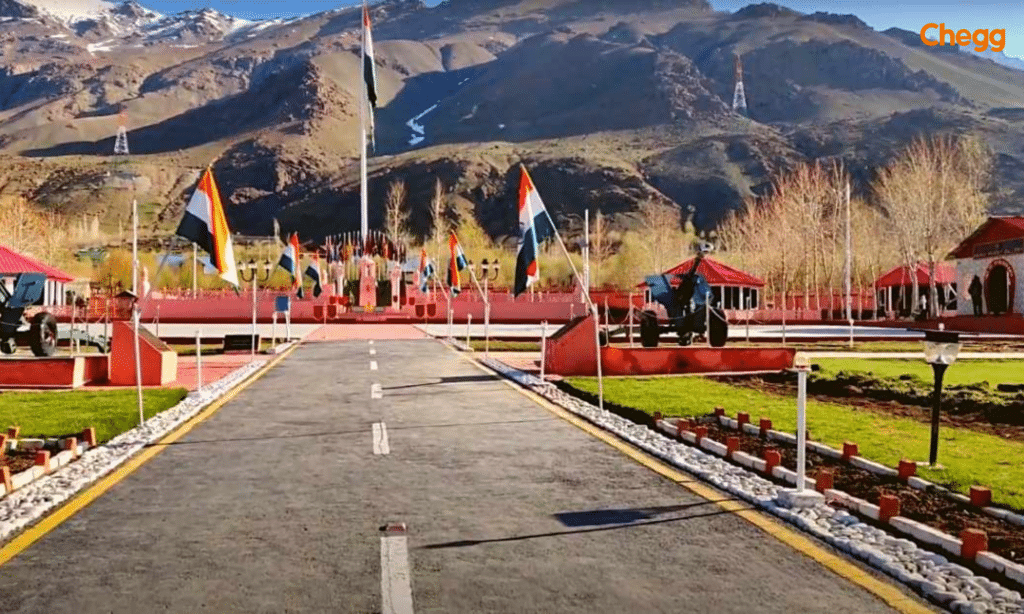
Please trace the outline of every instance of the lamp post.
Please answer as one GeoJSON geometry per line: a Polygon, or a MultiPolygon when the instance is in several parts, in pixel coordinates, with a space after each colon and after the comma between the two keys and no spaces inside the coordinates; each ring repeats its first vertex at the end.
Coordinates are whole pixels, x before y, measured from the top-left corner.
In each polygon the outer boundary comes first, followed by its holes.
{"type": "Polygon", "coordinates": [[[262,266],[264,273],[261,279],[259,275],[259,266],[254,259],[250,259],[247,263],[239,263],[238,268],[241,279],[245,282],[252,282],[252,319],[251,360],[255,360],[257,341],[257,291],[259,283],[268,281],[273,270],[273,265],[269,260],[265,260],[262,266]]]}
{"type": "Polygon", "coordinates": [[[485,257],[480,264],[480,276],[483,280],[484,284],[483,288],[484,296],[484,321],[485,343],[485,357],[489,357],[489,328],[490,310],[489,281],[491,281],[489,275],[492,271],[494,275],[493,280],[496,281],[500,272],[500,265],[498,261],[490,262],[485,257]]]}
{"type": "Polygon", "coordinates": [[[925,331],[924,352],[926,361],[932,366],[934,375],[934,397],[931,421],[931,434],[929,460],[929,464],[934,468],[937,462],[937,456],[942,387],[944,374],[948,367],[956,361],[960,348],[959,333],[941,331],[925,331]]]}
{"type": "Polygon", "coordinates": [[[782,490],[779,494],[780,503],[787,507],[796,508],[812,507],[818,504],[823,500],[823,496],[815,490],[806,490],[806,405],[807,375],[810,371],[811,367],[808,357],[802,353],[797,353],[794,359],[793,367],[798,377],[797,424],[797,441],[796,488],[782,490]]]}

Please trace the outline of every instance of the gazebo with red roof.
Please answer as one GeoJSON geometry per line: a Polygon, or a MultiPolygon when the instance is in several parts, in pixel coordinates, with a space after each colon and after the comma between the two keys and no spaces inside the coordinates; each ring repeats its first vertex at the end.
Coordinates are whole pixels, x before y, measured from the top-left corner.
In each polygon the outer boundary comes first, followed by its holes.
{"type": "Polygon", "coordinates": [[[933,283],[937,286],[940,299],[940,310],[955,309],[957,284],[956,267],[950,262],[936,262],[934,283],[930,278],[929,264],[922,262],[917,264],[913,273],[910,266],[905,265],[897,267],[879,277],[875,282],[878,304],[883,306],[886,312],[910,314],[923,296],[930,302],[931,298],[929,287],[933,283]],[[916,274],[919,295],[913,299],[913,281],[916,274]]]}
{"type": "MultiPolygon", "coordinates": [[[[1016,276],[1024,270],[1024,217],[1012,217],[991,217],[960,244],[950,255],[956,262],[956,275],[961,288],[968,289],[976,276],[981,283],[983,290],[981,298],[980,312],[986,314],[1024,314],[1024,292],[1020,292],[1016,285],[1016,276]]],[[[959,312],[962,316],[975,314],[973,299],[966,295],[968,300],[961,301],[959,312]]]]}
{"type": "MultiPolygon", "coordinates": [[[[716,298],[721,300],[724,309],[736,310],[749,308],[754,309],[759,307],[765,282],[759,278],[715,260],[705,257],[698,267],[698,271],[711,285],[716,298]]],[[[680,275],[690,271],[695,260],[691,258],[665,271],[665,275],[680,275]]],[[[643,282],[638,286],[646,286],[643,282]]]]}
{"type": "Polygon", "coordinates": [[[15,251],[8,247],[0,245],[0,279],[7,285],[9,289],[13,289],[13,277],[23,273],[43,273],[47,278],[42,304],[49,306],[65,304],[65,288],[66,284],[73,281],[73,277],[67,273],[57,268],[15,251]]]}

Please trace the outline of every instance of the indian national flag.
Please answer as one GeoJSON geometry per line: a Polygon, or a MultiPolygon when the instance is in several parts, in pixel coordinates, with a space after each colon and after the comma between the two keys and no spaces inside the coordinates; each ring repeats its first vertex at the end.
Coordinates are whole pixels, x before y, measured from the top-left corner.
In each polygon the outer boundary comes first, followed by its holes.
{"type": "Polygon", "coordinates": [[[454,232],[450,234],[449,245],[451,256],[447,278],[448,284],[453,295],[459,295],[461,288],[461,281],[459,273],[467,267],[467,259],[459,242],[454,232]]]}
{"type": "Polygon", "coordinates": [[[220,278],[238,288],[239,282],[230,232],[211,168],[207,168],[201,179],[186,208],[184,216],[179,224],[176,234],[190,240],[209,254],[211,263],[217,270],[220,278]]]}

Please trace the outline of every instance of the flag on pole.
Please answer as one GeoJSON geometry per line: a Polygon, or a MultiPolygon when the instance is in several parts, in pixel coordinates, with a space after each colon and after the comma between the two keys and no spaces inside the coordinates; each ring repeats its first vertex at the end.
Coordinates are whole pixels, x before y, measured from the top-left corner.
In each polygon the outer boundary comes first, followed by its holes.
{"type": "Polygon", "coordinates": [[[312,261],[307,267],[304,274],[314,281],[313,292],[314,299],[320,296],[322,292],[322,287],[321,282],[322,278],[318,254],[312,254],[312,261]]]}
{"type": "Polygon", "coordinates": [[[449,239],[449,245],[451,256],[447,278],[447,282],[453,296],[459,295],[461,288],[461,282],[459,272],[465,269],[468,265],[467,260],[460,244],[454,232],[452,232],[449,239]]]}
{"type": "Polygon", "coordinates": [[[422,293],[427,293],[429,286],[429,280],[434,276],[434,267],[432,263],[429,259],[425,247],[421,251],[420,265],[419,269],[420,279],[420,289],[422,293]]]}
{"type": "Polygon", "coordinates": [[[514,287],[514,295],[518,296],[539,279],[539,274],[537,262],[538,244],[552,236],[553,230],[543,202],[525,167],[521,165],[521,179],[519,191],[518,207],[520,230],[514,287]]]}
{"type": "Polygon", "coordinates": [[[371,140],[371,145],[375,147],[374,113],[377,107],[377,84],[370,18],[367,4],[364,0],[363,13],[363,76],[365,84],[366,94],[370,106],[369,113],[369,128],[368,133],[371,140]]]}
{"type": "Polygon", "coordinates": [[[293,289],[297,289],[297,295],[299,299],[304,298],[303,290],[298,270],[299,264],[300,253],[297,233],[293,232],[281,255],[279,262],[279,266],[287,271],[292,276],[293,289]]]}
{"type": "Polygon", "coordinates": [[[212,172],[212,168],[207,168],[189,202],[175,234],[193,242],[209,254],[211,262],[216,269],[220,278],[238,288],[239,282],[230,231],[212,172]]]}

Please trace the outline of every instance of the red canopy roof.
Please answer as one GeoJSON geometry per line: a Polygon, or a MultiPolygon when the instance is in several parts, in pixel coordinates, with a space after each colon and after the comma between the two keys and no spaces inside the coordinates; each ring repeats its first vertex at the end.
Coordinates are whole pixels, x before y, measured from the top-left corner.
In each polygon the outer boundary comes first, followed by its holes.
{"type": "MultiPolygon", "coordinates": [[[[705,277],[709,284],[722,286],[763,287],[765,282],[751,275],[709,258],[704,258],[698,268],[698,272],[705,277]]],[[[694,259],[689,259],[664,272],[667,275],[677,275],[689,272],[693,265],[694,259]]]]}
{"type": "Polygon", "coordinates": [[[1024,217],[994,217],[989,219],[965,240],[952,252],[951,257],[959,259],[970,258],[974,256],[974,248],[979,245],[991,243],[998,243],[1004,241],[1024,238],[1024,217]]]}
{"type": "MultiPolygon", "coordinates": [[[[876,287],[888,287],[911,286],[913,282],[909,267],[905,265],[894,269],[880,277],[876,283],[876,287]]],[[[939,284],[951,284],[956,282],[956,268],[954,264],[949,262],[936,262],[935,282],[939,284]]],[[[929,267],[927,263],[918,263],[916,273],[919,286],[927,286],[929,282],[929,267]]]]}
{"type": "Polygon", "coordinates": [[[66,273],[56,268],[24,255],[18,253],[5,246],[0,245],[0,274],[44,273],[49,279],[67,283],[73,281],[73,277],[66,273]]]}

